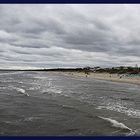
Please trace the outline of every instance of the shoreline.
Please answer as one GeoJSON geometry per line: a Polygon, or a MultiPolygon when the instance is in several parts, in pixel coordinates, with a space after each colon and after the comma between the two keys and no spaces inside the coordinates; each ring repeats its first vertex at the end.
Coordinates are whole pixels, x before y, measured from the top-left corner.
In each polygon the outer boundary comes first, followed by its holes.
{"type": "Polygon", "coordinates": [[[140,76],[131,77],[123,75],[123,74],[120,75],[116,74],[102,73],[98,73],[90,72],[90,74],[88,75],[83,72],[61,72],[69,76],[73,76],[84,77],[100,80],[104,80],[113,82],[117,82],[126,83],[140,85],[140,76]]]}

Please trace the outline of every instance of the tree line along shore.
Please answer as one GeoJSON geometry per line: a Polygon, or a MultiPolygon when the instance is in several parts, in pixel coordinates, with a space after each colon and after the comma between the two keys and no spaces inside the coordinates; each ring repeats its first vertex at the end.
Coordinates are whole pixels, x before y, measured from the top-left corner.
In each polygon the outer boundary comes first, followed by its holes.
{"type": "Polygon", "coordinates": [[[45,69],[47,68],[41,69],[0,69],[0,71],[53,71],[68,72],[84,72],[85,74],[89,74],[93,72],[96,73],[102,73],[117,74],[140,74],[140,67],[136,66],[138,67],[127,67],[121,66],[119,67],[104,68],[98,67],[92,67],[76,68],[51,68],[45,69]]]}
{"type": "Polygon", "coordinates": [[[121,66],[119,67],[105,68],[97,67],[93,67],[92,69],[92,67],[76,68],[64,68],[48,69],[43,69],[46,71],[56,71],[69,72],[67,71],[74,72],[85,72],[83,73],[88,74],[92,72],[98,73],[102,73],[117,74],[140,74],[140,68],[138,67],[125,67],[121,66]]]}

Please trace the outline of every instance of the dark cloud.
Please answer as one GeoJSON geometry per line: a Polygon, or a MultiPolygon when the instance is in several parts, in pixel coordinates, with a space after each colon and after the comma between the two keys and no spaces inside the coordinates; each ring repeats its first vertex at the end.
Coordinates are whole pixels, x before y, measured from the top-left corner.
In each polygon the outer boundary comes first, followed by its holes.
{"type": "Polygon", "coordinates": [[[139,38],[140,34],[139,30],[140,26],[139,24],[140,20],[140,5],[87,5],[40,5],[28,5],[0,5],[0,68],[10,68],[25,67],[29,68],[34,67],[66,67],[91,66],[106,66],[131,65],[140,64],[140,54],[139,56],[140,48],[140,40],[139,38]]]}
{"type": "Polygon", "coordinates": [[[140,55],[139,51],[140,53],[140,48],[136,47],[131,47],[133,48],[126,48],[128,49],[124,48],[121,48],[116,51],[117,54],[123,56],[135,56],[139,57],[140,55]]]}

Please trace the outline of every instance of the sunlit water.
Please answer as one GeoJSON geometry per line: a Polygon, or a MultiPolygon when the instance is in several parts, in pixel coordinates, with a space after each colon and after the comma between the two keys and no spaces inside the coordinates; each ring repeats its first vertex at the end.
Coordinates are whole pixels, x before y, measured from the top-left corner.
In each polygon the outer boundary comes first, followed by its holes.
{"type": "Polygon", "coordinates": [[[122,135],[126,136],[135,135],[140,135],[140,86],[132,84],[120,83],[92,79],[84,77],[83,78],[71,76],[66,75],[52,72],[12,71],[1,71],[0,74],[0,135],[68,135],[97,135],[101,136],[110,135],[122,135]]]}

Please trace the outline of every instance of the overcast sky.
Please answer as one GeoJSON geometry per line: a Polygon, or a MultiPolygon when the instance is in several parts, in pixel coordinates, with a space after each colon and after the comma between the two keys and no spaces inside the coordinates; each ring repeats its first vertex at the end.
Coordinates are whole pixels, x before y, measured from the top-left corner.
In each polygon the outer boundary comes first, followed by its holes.
{"type": "Polygon", "coordinates": [[[40,67],[42,68],[59,67],[104,66],[105,67],[112,66],[129,65],[135,66],[136,64],[140,65],[140,5],[125,5],[121,4],[113,5],[92,4],[88,5],[83,4],[75,5],[77,4],[69,5],[53,5],[46,4],[40,5],[29,5],[22,4],[24,5],[0,5],[0,68],[32,68],[40,67]]]}

